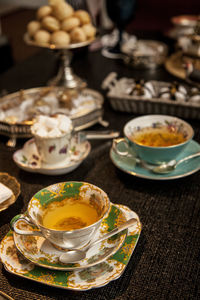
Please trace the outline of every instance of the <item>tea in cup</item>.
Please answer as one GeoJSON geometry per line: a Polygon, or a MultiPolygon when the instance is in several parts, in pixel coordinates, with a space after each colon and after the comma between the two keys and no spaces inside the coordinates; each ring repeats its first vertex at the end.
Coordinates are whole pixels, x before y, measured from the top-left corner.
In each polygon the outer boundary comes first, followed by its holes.
{"type": "Polygon", "coordinates": [[[48,164],[54,164],[59,163],[66,159],[69,153],[73,127],[70,118],[62,114],[58,114],[57,116],[51,117],[41,115],[37,117],[34,123],[31,128],[31,131],[34,137],[37,149],[40,156],[42,162],[48,164]]]}
{"type": "Polygon", "coordinates": [[[21,215],[14,217],[11,223],[12,228],[17,234],[26,235],[37,235],[42,236],[50,241],[55,246],[67,249],[79,248],[89,243],[92,239],[100,226],[103,219],[107,214],[109,210],[110,204],[109,198],[105,192],[99,188],[91,184],[83,182],[62,182],[47,187],[41,190],[33,196],[28,205],[27,215],[21,215]],[[24,230],[28,223],[28,225],[36,226],[34,230],[24,230]]]}
{"type": "Polygon", "coordinates": [[[176,158],[184,149],[193,137],[194,133],[193,129],[190,124],[176,117],[164,115],[148,115],[131,119],[124,127],[124,134],[125,138],[122,138],[114,142],[113,147],[115,152],[122,156],[133,156],[133,153],[141,159],[149,163],[154,164],[159,164],[167,162],[176,158]],[[117,146],[119,143],[123,143],[127,151],[120,151],[117,146]]]}

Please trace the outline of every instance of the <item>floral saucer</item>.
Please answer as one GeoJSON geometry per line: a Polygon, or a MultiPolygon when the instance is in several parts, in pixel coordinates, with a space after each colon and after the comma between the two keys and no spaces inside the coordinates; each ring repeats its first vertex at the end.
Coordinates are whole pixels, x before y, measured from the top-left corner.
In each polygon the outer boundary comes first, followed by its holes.
{"type": "Polygon", "coordinates": [[[78,142],[77,134],[72,138],[71,145],[70,154],[65,160],[60,163],[54,164],[45,164],[41,162],[37,149],[34,139],[30,139],[24,144],[23,148],[17,151],[13,155],[13,159],[18,166],[20,168],[26,171],[34,173],[39,173],[49,175],[59,175],[68,173],[72,171],[77,168],[88,155],[90,153],[91,147],[90,143],[88,141],[78,142]]]}
{"type": "MultiPolygon", "coordinates": [[[[147,170],[141,166],[136,164],[135,158],[136,154],[132,152],[132,157],[123,157],[119,155],[111,148],[110,153],[110,157],[114,165],[120,169],[121,170],[129,174],[139,177],[147,179],[156,180],[170,180],[185,177],[190,175],[200,170],[200,157],[197,157],[193,159],[191,159],[177,166],[177,168],[171,172],[167,174],[156,174],[149,170],[147,170]]],[[[180,155],[176,158],[177,161],[185,157],[200,151],[200,144],[193,140],[191,140],[180,155]]]]}
{"type": "MultiPolygon", "coordinates": [[[[41,283],[56,287],[73,290],[77,290],[81,291],[104,286],[111,281],[120,277],[124,271],[128,263],[135,248],[141,232],[141,223],[138,222],[137,226],[130,227],[127,231],[127,235],[120,249],[106,260],[91,267],[85,269],[69,271],[51,270],[34,264],[28,260],[18,251],[14,243],[13,232],[11,231],[5,236],[0,245],[0,257],[6,270],[13,274],[41,283]]],[[[138,215],[126,206],[114,204],[111,208],[109,216],[105,222],[108,231],[118,224],[123,220],[117,217],[119,215],[125,217],[125,219],[135,218],[139,219],[138,215]],[[121,209],[122,214],[118,213],[121,209]]]]}
{"type": "MultiPolygon", "coordinates": [[[[38,236],[32,236],[20,235],[13,232],[14,241],[15,245],[20,252],[29,260],[35,264],[44,267],[51,269],[62,270],[71,270],[84,269],[95,265],[102,262],[117,251],[123,243],[126,237],[126,231],[123,232],[111,238],[96,245],[87,251],[86,258],[78,263],[64,264],[59,261],[60,256],[64,252],[55,248],[49,241],[42,237],[38,236]]],[[[95,240],[99,238],[104,234],[110,231],[114,227],[123,223],[127,220],[125,216],[120,209],[113,205],[111,206],[108,217],[104,219],[101,225],[100,229],[95,236],[94,239],[95,240]],[[109,223],[112,217],[112,224],[109,223]]],[[[23,229],[27,229],[24,226],[28,227],[31,225],[27,225],[24,221],[23,226],[23,229]]]]}

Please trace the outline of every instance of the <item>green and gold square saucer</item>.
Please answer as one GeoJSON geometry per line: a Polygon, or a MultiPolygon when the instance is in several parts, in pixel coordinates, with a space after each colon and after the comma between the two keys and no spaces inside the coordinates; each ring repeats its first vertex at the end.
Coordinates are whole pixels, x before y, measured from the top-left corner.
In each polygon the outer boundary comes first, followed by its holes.
{"type": "MultiPolygon", "coordinates": [[[[116,252],[122,245],[125,239],[127,234],[127,230],[125,230],[111,238],[107,239],[107,240],[97,244],[87,251],[86,258],[77,263],[63,264],[65,263],[60,262],[59,258],[63,252],[56,247],[48,240],[41,236],[37,236],[21,235],[13,232],[13,237],[16,248],[23,254],[23,256],[35,264],[49,269],[60,270],[72,270],[85,269],[93,266],[104,261],[116,252]]],[[[117,206],[111,205],[108,215],[102,222],[100,227],[97,231],[92,241],[99,239],[103,235],[107,233],[115,227],[126,222],[126,218],[124,214],[117,206]]],[[[22,224],[23,230],[28,230],[29,225],[24,222],[22,224]]]]}
{"type": "MultiPolygon", "coordinates": [[[[24,257],[17,249],[14,242],[13,232],[11,231],[5,236],[0,245],[0,258],[6,270],[13,274],[38,282],[52,286],[63,288],[65,289],[78,290],[82,291],[103,286],[120,277],[125,269],[135,248],[141,232],[141,225],[138,215],[126,206],[113,204],[108,217],[104,221],[106,230],[111,230],[122,222],[124,222],[123,218],[127,219],[134,218],[138,219],[138,225],[131,227],[127,230],[127,234],[120,248],[105,260],[87,268],[75,269],[71,271],[55,270],[51,270],[45,267],[39,266],[24,257]]],[[[94,254],[93,260],[96,259],[94,254]]]]}

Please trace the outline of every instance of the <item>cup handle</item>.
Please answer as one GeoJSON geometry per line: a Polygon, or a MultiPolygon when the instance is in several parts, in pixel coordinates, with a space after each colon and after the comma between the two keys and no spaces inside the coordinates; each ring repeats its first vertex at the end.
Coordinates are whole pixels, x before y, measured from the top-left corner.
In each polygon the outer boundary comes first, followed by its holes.
{"type": "Polygon", "coordinates": [[[129,146],[127,140],[124,138],[117,138],[119,139],[114,139],[113,142],[112,147],[115,153],[121,156],[129,156],[129,152],[128,150],[129,146]],[[120,143],[124,143],[125,147],[126,147],[127,151],[120,151],[117,147],[117,145],[120,143]]]}
{"type": "Polygon", "coordinates": [[[14,217],[13,218],[10,223],[10,225],[13,231],[18,234],[23,235],[28,235],[43,236],[41,232],[36,225],[33,224],[27,215],[23,214],[19,214],[14,217]],[[27,225],[31,226],[34,230],[26,230],[20,229],[19,225],[23,225],[27,226],[27,225]]]}

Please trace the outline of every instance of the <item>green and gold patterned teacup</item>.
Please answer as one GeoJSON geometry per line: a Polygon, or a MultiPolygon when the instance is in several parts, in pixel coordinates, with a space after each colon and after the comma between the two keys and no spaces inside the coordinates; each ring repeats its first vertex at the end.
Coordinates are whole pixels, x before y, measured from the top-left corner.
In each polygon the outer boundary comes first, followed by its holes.
{"type": "Polygon", "coordinates": [[[66,249],[80,248],[90,242],[100,225],[103,219],[109,211],[110,201],[106,193],[99,188],[91,184],[83,182],[62,182],[47,187],[39,191],[33,196],[28,205],[27,214],[17,216],[12,219],[11,224],[12,229],[18,234],[25,235],[39,235],[44,237],[56,246],[66,249]],[[35,225],[35,230],[27,230],[28,224],[35,225]]]}

